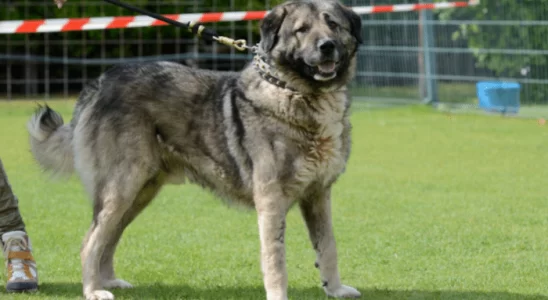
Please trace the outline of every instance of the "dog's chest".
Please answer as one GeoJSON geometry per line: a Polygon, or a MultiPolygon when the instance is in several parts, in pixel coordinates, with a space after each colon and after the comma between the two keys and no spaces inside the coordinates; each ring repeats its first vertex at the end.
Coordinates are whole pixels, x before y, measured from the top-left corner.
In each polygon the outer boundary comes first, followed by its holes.
{"type": "Polygon", "coordinates": [[[305,184],[313,182],[317,182],[324,186],[328,185],[335,180],[344,169],[346,162],[346,149],[349,145],[344,144],[346,140],[344,134],[349,134],[345,127],[344,113],[346,99],[343,94],[336,94],[331,97],[324,97],[314,102],[315,107],[309,111],[313,117],[315,125],[313,130],[309,131],[305,138],[300,142],[299,149],[300,154],[295,163],[295,173],[297,181],[305,184]]]}
{"type": "MultiPolygon", "coordinates": [[[[348,139],[344,135],[348,133],[344,125],[348,123],[346,119],[347,97],[346,92],[342,90],[313,95],[304,95],[286,90],[278,90],[268,83],[264,83],[263,89],[274,89],[263,97],[259,97],[250,92],[257,103],[274,115],[274,123],[279,123],[280,128],[277,130],[281,141],[292,141],[287,145],[291,150],[285,148],[285,142],[281,142],[279,147],[274,151],[288,152],[285,160],[291,162],[290,182],[293,190],[302,191],[314,182],[326,186],[333,182],[344,169],[349,145],[345,144],[348,139]]],[[[280,170],[284,174],[288,170],[280,170]]]]}
{"type": "Polygon", "coordinates": [[[342,122],[339,122],[323,126],[318,134],[311,137],[305,142],[301,144],[300,150],[300,154],[294,165],[295,169],[295,176],[298,182],[305,184],[313,182],[318,182],[323,185],[327,185],[334,181],[338,176],[344,170],[346,162],[345,158],[343,140],[342,136],[344,127],[342,122]]]}

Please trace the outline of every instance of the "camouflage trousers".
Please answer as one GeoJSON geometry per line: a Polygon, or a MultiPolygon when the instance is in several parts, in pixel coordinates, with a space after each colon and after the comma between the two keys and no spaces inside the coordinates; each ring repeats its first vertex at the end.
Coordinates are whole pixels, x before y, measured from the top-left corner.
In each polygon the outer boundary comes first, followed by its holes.
{"type": "Polygon", "coordinates": [[[18,206],[18,201],[17,197],[13,193],[11,187],[8,181],[7,176],[2,164],[2,162],[0,159],[0,236],[7,232],[19,230],[24,232],[25,225],[20,214],[18,206]]]}

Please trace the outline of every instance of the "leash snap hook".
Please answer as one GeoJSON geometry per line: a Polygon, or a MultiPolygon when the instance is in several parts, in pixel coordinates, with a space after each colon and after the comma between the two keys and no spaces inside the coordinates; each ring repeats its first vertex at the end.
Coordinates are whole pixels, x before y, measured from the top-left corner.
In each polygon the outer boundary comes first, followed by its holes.
{"type": "Polygon", "coordinates": [[[239,39],[241,40],[235,40],[233,44],[236,49],[240,51],[243,51],[249,48],[247,45],[247,41],[243,39],[239,39]]]}
{"type": "Polygon", "coordinates": [[[222,44],[233,47],[238,50],[240,51],[244,51],[249,48],[247,45],[247,41],[243,39],[237,40],[235,40],[231,38],[223,36],[213,38],[217,41],[222,44]]]}

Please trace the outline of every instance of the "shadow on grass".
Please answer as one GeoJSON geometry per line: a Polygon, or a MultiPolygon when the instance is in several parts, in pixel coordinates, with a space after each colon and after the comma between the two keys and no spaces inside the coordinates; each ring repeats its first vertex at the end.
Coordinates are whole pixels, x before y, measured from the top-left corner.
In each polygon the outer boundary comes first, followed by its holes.
{"type": "MultiPolygon", "coordinates": [[[[232,299],[252,300],[265,299],[264,291],[262,286],[251,287],[247,286],[241,287],[216,287],[199,289],[183,285],[173,285],[151,284],[146,286],[141,285],[129,290],[113,290],[116,299],[198,299],[209,300],[232,299]]],[[[438,300],[442,299],[459,300],[548,300],[548,296],[536,295],[526,295],[502,292],[458,291],[431,291],[411,290],[407,291],[399,290],[381,290],[362,288],[358,288],[362,294],[361,299],[368,300],[438,300]]],[[[43,283],[36,296],[43,296],[57,298],[81,298],[81,283],[43,283]]],[[[307,300],[327,299],[321,288],[311,287],[309,288],[290,288],[289,293],[290,299],[307,300]]]]}

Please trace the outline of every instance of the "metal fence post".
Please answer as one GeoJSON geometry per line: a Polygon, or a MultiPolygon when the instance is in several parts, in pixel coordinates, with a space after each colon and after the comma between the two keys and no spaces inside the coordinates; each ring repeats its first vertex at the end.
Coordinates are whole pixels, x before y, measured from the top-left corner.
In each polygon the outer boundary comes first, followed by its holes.
{"type": "MultiPolygon", "coordinates": [[[[426,98],[422,100],[426,103],[431,104],[436,104],[438,101],[438,94],[436,72],[436,53],[432,50],[435,46],[434,29],[433,14],[432,10],[424,10],[420,12],[423,23],[422,29],[423,47],[422,47],[425,76],[424,82],[426,85],[426,98]]],[[[433,0],[427,0],[425,1],[431,3],[433,0]]]]}

